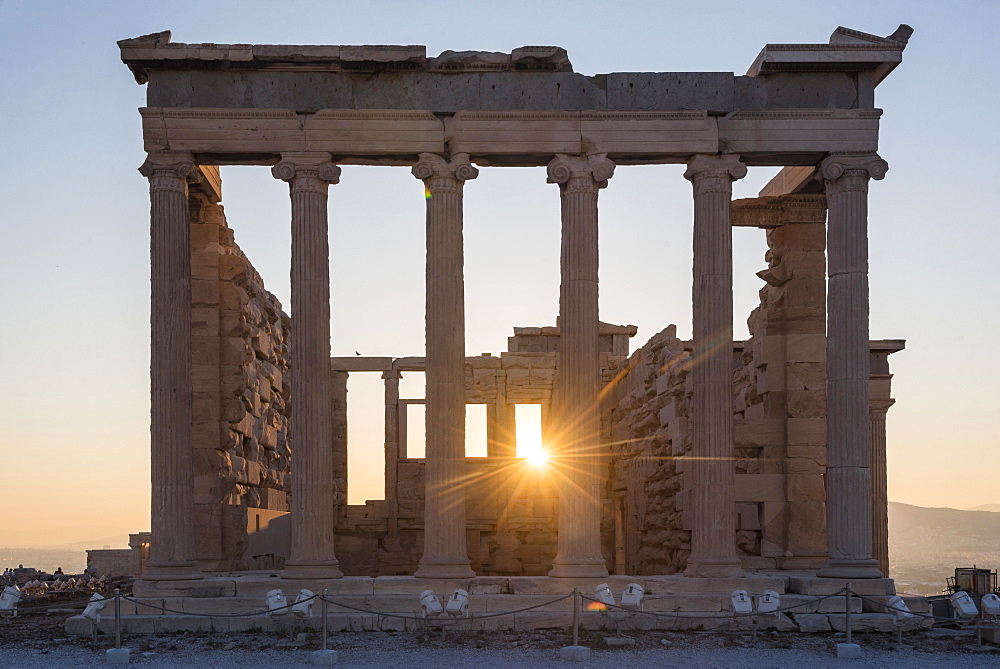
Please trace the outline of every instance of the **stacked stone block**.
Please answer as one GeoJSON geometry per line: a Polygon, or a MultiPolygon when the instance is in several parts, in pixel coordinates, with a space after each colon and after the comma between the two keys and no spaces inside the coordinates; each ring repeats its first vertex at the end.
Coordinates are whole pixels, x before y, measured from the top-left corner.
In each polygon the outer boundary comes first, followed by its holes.
{"type": "Polygon", "coordinates": [[[690,383],[690,346],[676,337],[676,327],[671,325],[653,337],[622,364],[606,398],[611,407],[613,474],[613,487],[624,492],[624,505],[627,517],[618,520],[624,526],[627,561],[624,565],[626,573],[649,574],[672,574],[683,570],[690,554],[690,529],[684,519],[684,457],[691,449],[689,423],[692,391],[690,383]]]}
{"type": "Polygon", "coordinates": [[[278,300],[265,289],[260,276],[235,242],[221,205],[195,191],[191,197],[192,326],[193,332],[195,516],[197,558],[205,570],[245,569],[244,554],[247,544],[248,520],[248,509],[287,512],[291,449],[287,431],[291,398],[288,361],[289,319],[278,300]]]}

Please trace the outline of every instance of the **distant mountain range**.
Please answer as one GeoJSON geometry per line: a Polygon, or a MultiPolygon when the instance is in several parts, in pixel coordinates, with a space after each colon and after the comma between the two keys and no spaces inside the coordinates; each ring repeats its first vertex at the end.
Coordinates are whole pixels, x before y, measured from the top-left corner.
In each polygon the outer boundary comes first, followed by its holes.
{"type": "Polygon", "coordinates": [[[979,506],[968,509],[966,510],[973,511],[981,511],[1000,512],[1000,504],[984,504],[979,506]]]}
{"type": "Polygon", "coordinates": [[[93,549],[101,549],[108,545],[111,549],[124,548],[128,548],[129,534],[123,534],[102,538],[76,542],[67,545],[67,548],[84,550],[93,549]]]}
{"type": "Polygon", "coordinates": [[[893,502],[889,502],[889,535],[890,575],[897,580],[897,591],[921,594],[938,594],[945,587],[947,577],[954,576],[954,568],[976,566],[993,570],[1000,568],[1000,504],[985,504],[969,511],[947,508],[928,508],[893,502]]]}

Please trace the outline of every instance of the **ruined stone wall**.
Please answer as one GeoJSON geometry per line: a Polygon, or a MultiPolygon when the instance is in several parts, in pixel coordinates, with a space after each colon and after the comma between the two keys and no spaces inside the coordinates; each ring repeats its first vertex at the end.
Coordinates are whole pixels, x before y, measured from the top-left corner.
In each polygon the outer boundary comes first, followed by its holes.
{"type": "MultiPolygon", "coordinates": [[[[749,317],[750,340],[735,343],[733,364],[736,546],[745,569],[817,569],[825,556],[825,446],[826,442],[825,229],[822,222],[796,222],[767,229],[767,268],[758,274],[766,283],[760,292],[760,304],[749,317]]],[[[684,569],[689,551],[690,524],[686,518],[685,456],[690,450],[689,343],[677,340],[672,326],[652,338],[623,365],[605,397],[612,408],[613,478],[625,571],[637,574],[672,573],[684,569]]]]}
{"type": "Polygon", "coordinates": [[[105,576],[109,577],[132,576],[136,575],[133,570],[133,553],[131,549],[92,549],[87,551],[87,564],[86,573],[95,576],[105,576]]]}
{"type": "Polygon", "coordinates": [[[605,392],[605,402],[611,412],[611,449],[613,465],[612,484],[618,503],[616,523],[621,536],[617,551],[626,554],[616,560],[628,574],[670,574],[683,570],[690,552],[690,534],[683,521],[684,502],[683,489],[684,455],[690,451],[691,442],[688,428],[692,393],[689,377],[690,356],[685,343],[676,337],[676,327],[671,325],[653,337],[622,364],[617,375],[605,392]]]}
{"type": "Polygon", "coordinates": [[[259,275],[235,242],[221,205],[196,192],[191,193],[191,230],[194,391],[194,439],[196,552],[205,570],[245,569],[244,551],[247,547],[248,508],[287,512],[291,448],[288,436],[291,391],[288,370],[289,319],[278,300],[266,290],[259,275]]]}
{"type": "Polygon", "coordinates": [[[736,372],[736,428],[737,476],[757,474],[756,485],[743,485],[738,501],[743,524],[742,544],[760,543],[747,553],[759,555],[761,559],[744,561],[754,567],[807,569],[820,567],[826,555],[824,474],[826,463],[826,362],[825,225],[821,222],[793,222],[766,230],[768,268],[757,274],[767,283],[760,291],[761,303],[747,321],[752,336],[743,349],[742,366],[736,372]],[[748,519],[756,512],[757,522],[748,519]],[[746,534],[755,531],[756,539],[746,534]]]}

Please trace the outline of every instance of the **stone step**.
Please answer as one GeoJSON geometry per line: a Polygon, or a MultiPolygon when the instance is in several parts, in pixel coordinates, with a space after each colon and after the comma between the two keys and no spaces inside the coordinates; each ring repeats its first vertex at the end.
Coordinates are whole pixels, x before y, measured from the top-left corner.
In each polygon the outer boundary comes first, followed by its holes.
{"type": "MultiPolygon", "coordinates": [[[[330,633],[368,631],[436,629],[444,626],[450,629],[472,631],[501,629],[519,631],[542,629],[564,629],[568,632],[572,625],[572,612],[535,611],[489,618],[446,619],[442,622],[383,617],[361,614],[329,613],[327,620],[330,633]]],[[[321,629],[322,623],[318,614],[308,619],[298,619],[291,615],[275,618],[265,615],[230,618],[167,614],[152,616],[123,616],[121,620],[123,634],[165,634],[187,631],[211,633],[260,632],[287,634],[321,629]]],[[[749,618],[735,618],[722,612],[714,616],[708,613],[683,612],[660,617],[638,614],[620,621],[621,630],[751,630],[754,624],[749,618]]],[[[584,611],[579,622],[583,630],[616,630],[616,620],[609,615],[584,611]]],[[[786,615],[759,616],[756,623],[758,629],[776,629],[788,631],[797,629],[795,623],[786,615]]],[[[88,636],[92,634],[92,623],[80,615],[67,618],[66,630],[69,635],[88,636]]],[[[96,628],[103,634],[114,635],[114,616],[103,616],[96,628]]]]}
{"type": "MultiPolygon", "coordinates": [[[[724,578],[714,579],[667,575],[639,577],[614,575],[603,578],[496,577],[476,577],[469,579],[423,579],[410,576],[346,577],[335,579],[285,579],[267,572],[251,572],[231,575],[220,575],[192,581],[135,581],[134,590],[136,597],[184,597],[207,598],[240,596],[261,597],[276,587],[286,592],[297,592],[304,587],[317,593],[326,588],[331,596],[342,595],[418,594],[426,589],[449,593],[460,587],[471,594],[568,594],[578,587],[585,594],[590,594],[598,584],[607,583],[617,595],[630,583],[640,583],[648,594],[676,594],[729,593],[740,588],[756,595],[765,590],[786,593],[786,576],[752,574],[742,578],[724,578]]],[[[880,592],[863,594],[888,594],[880,592]]]]}

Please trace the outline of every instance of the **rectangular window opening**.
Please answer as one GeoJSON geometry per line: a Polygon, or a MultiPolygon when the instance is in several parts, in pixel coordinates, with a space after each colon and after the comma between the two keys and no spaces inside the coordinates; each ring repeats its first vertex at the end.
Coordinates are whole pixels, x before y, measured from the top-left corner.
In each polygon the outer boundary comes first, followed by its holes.
{"type": "Polygon", "coordinates": [[[379,372],[351,372],[348,377],[347,410],[347,477],[348,505],[365,504],[366,500],[385,499],[384,461],[385,425],[385,397],[384,382],[379,372]]]}
{"type": "Polygon", "coordinates": [[[543,463],[547,457],[545,446],[542,439],[541,404],[516,404],[515,412],[516,457],[526,459],[534,463],[543,463]]]}
{"type": "Polygon", "coordinates": [[[409,403],[400,405],[401,410],[405,408],[406,414],[406,458],[425,458],[425,404],[421,403],[409,403]]]}

